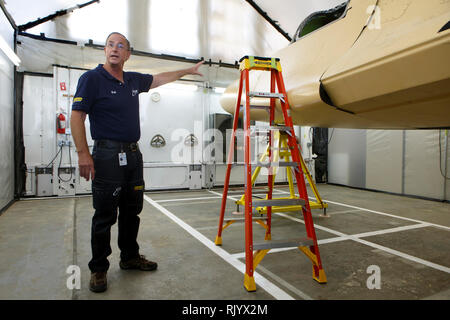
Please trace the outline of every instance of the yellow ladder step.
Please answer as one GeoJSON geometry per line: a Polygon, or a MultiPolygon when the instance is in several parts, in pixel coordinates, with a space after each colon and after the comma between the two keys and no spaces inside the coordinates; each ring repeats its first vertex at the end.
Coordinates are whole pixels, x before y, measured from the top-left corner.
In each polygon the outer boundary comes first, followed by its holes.
{"type": "Polygon", "coordinates": [[[303,246],[312,246],[314,243],[312,239],[306,238],[298,238],[298,239],[276,240],[266,241],[261,243],[255,244],[253,244],[253,249],[256,250],[262,250],[280,248],[298,247],[303,246]]]}
{"type": "Polygon", "coordinates": [[[256,200],[252,201],[252,206],[255,207],[268,207],[279,206],[300,205],[305,205],[305,200],[303,199],[274,199],[272,200],[256,200]]]}

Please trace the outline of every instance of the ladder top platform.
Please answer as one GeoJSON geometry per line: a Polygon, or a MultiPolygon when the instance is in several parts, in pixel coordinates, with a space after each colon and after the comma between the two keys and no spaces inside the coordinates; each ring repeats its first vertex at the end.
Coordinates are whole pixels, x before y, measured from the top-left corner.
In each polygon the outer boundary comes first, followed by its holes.
{"type": "Polygon", "coordinates": [[[240,59],[240,70],[267,70],[265,71],[272,70],[276,70],[280,72],[282,71],[281,68],[280,59],[278,58],[263,57],[253,56],[245,56],[240,59]]]}
{"type": "Polygon", "coordinates": [[[250,59],[252,57],[255,59],[260,60],[267,61],[271,61],[272,59],[276,59],[274,60],[278,62],[281,60],[278,58],[266,57],[256,56],[251,56],[248,55],[244,56],[238,61],[241,62],[246,59],[250,59]]]}

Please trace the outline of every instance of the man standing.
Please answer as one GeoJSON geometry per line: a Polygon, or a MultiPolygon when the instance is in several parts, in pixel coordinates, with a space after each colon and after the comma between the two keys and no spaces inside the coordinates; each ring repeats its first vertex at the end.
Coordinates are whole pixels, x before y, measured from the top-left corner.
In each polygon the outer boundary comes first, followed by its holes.
{"type": "Polygon", "coordinates": [[[148,260],[140,254],[137,239],[140,220],[138,216],[142,209],[144,188],[142,155],[137,143],[140,138],[139,105],[139,94],[178,79],[186,75],[202,75],[198,70],[203,62],[197,64],[191,68],[153,75],[122,71],[131,54],[130,42],[121,33],[113,32],[108,36],[104,50],[106,58],[106,63],[85,73],[80,77],[72,108],[71,121],[71,128],[78,155],[80,175],[88,181],[92,179],[93,206],[95,210],[92,220],[91,237],[92,258],[88,264],[91,271],[90,290],[94,292],[103,292],[108,288],[106,275],[110,264],[107,258],[111,253],[110,240],[110,229],[117,219],[117,209],[119,209],[118,222],[118,243],[120,251],[120,269],[156,270],[158,264],[148,260]],[[91,135],[95,142],[92,155],[88,149],[84,121],[89,113],[91,135]]]}

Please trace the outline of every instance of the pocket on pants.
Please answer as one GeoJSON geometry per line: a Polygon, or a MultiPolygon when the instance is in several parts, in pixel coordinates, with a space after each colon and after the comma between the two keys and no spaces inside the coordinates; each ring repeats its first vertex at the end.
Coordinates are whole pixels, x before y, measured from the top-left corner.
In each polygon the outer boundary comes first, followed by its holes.
{"type": "Polygon", "coordinates": [[[105,211],[110,211],[116,209],[119,203],[120,195],[122,191],[122,187],[120,185],[106,182],[96,178],[93,182],[92,185],[93,202],[93,206],[96,210],[105,211]]]}
{"type": "Polygon", "coordinates": [[[142,181],[138,181],[133,183],[131,183],[127,186],[128,190],[127,191],[127,201],[129,210],[133,211],[135,214],[139,214],[142,210],[143,206],[143,198],[145,187],[145,183],[142,179],[142,181]]]}

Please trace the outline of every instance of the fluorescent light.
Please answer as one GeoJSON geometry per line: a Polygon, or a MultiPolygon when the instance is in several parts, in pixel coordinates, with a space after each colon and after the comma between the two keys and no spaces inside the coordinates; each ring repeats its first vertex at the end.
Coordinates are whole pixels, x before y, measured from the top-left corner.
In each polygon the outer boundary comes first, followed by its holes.
{"type": "Polygon", "coordinates": [[[0,37],[0,48],[4,53],[11,61],[13,63],[17,66],[19,66],[21,62],[20,58],[19,58],[4,39],[1,35],[0,37]]]}
{"type": "Polygon", "coordinates": [[[225,92],[226,88],[220,87],[215,87],[214,90],[215,93],[217,93],[221,94],[225,92]]]}

